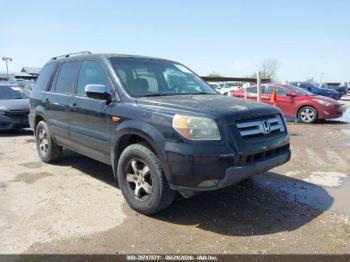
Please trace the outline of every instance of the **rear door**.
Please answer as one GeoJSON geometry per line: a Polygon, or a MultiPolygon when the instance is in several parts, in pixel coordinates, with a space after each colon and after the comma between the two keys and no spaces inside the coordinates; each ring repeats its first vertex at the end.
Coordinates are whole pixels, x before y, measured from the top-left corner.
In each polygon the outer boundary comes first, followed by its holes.
{"type": "Polygon", "coordinates": [[[69,133],[71,117],[71,112],[69,107],[71,103],[72,96],[74,91],[77,76],[80,65],[80,60],[74,61],[65,62],[61,63],[55,78],[49,92],[51,93],[44,99],[43,103],[45,107],[47,112],[50,129],[54,137],[59,144],[69,146],[70,144],[69,133]]]}
{"type": "Polygon", "coordinates": [[[106,101],[86,97],[85,88],[87,84],[100,84],[105,85],[111,89],[111,84],[104,66],[103,63],[97,60],[83,60],[80,69],[77,82],[76,94],[71,101],[71,128],[70,135],[74,149],[83,154],[104,162],[110,163],[110,134],[112,111],[114,103],[107,105],[106,101]]]}

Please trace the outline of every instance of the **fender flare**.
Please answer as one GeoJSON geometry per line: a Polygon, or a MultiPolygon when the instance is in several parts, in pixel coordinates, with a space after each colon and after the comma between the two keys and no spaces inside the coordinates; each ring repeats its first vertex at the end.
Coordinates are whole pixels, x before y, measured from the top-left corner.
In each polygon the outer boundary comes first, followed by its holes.
{"type": "MultiPolygon", "coordinates": [[[[35,121],[38,116],[42,117],[48,124],[48,119],[47,117],[45,108],[41,106],[39,106],[35,109],[34,113],[34,117],[33,115],[34,119],[33,118],[34,130],[36,126],[35,125],[35,121]]],[[[35,133],[35,130],[34,131],[35,133]]]]}
{"type": "Polygon", "coordinates": [[[116,149],[122,139],[125,135],[135,135],[140,137],[146,141],[150,145],[157,155],[160,158],[165,176],[168,182],[171,183],[172,179],[171,180],[170,169],[166,160],[165,148],[166,140],[158,130],[144,121],[129,120],[123,122],[117,126],[117,128],[112,131],[111,152],[111,160],[114,176],[116,177],[117,166],[116,159],[116,149]]]}

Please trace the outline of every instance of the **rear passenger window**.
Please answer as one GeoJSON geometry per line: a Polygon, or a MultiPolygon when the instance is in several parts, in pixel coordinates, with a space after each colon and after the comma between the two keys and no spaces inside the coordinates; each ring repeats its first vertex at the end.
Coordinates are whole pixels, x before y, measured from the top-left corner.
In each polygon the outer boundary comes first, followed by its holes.
{"type": "Polygon", "coordinates": [[[55,91],[57,92],[64,93],[73,93],[74,88],[75,84],[76,75],[77,75],[79,69],[80,63],[79,61],[76,61],[72,62],[66,62],[62,63],[59,71],[55,87],[55,91]]]}
{"type": "Polygon", "coordinates": [[[89,84],[99,84],[106,85],[107,87],[107,83],[108,83],[106,74],[103,68],[98,62],[94,61],[83,61],[81,67],[79,74],[77,93],[77,94],[82,95],[86,95],[85,90],[85,86],[89,84]]]}
{"type": "Polygon", "coordinates": [[[46,90],[49,83],[51,79],[51,77],[56,67],[56,64],[54,63],[49,63],[51,64],[46,64],[41,71],[38,78],[35,86],[35,90],[38,91],[42,91],[46,90]]]}

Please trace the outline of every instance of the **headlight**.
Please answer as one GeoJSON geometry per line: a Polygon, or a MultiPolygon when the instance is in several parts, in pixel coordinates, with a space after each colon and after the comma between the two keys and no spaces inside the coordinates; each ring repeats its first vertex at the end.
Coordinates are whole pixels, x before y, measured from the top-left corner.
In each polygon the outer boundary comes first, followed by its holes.
{"type": "Polygon", "coordinates": [[[191,140],[221,140],[221,139],[218,127],[216,123],[213,119],[201,117],[195,117],[179,115],[175,115],[173,118],[173,128],[180,134],[185,138],[191,140]]]}
{"type": "Polygon", "coordinates": [[[4,115],[5,114],[4,110],[6,110],[6,107],[2,106],[0,106],[0,115],[4,115]]]}
{"type": "Polygon", "coordinates": [[[315,101],[324,106],[328,106],[332,105],[332,104],[323,100],[317,99],[312,99],[315,101]]]}

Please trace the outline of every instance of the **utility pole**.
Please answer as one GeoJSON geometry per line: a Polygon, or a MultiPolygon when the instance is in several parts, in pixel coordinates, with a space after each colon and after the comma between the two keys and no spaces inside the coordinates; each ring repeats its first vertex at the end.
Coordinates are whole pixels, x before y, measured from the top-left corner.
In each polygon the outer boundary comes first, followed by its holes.
{"type": "Polygon", "coordinates": [[[257,102],[261,102],[261,73],[259,70],[257,73],[257,102]]]}
{"type": "Polygon", "coordinates": [[[323,79],[324,73],[323,71],[321,74],[321,76],[319,86],[322,86],[323,79]]]}
{"type": "Polygon", "coordinates": [[[10,57],[2,57],[2,61],[5,61],[6,67],[6,71],[7,77],[8,79],[8,73],[9,75],[8,70],[8,62],[11,62],[13,59],[10,57]]]}

